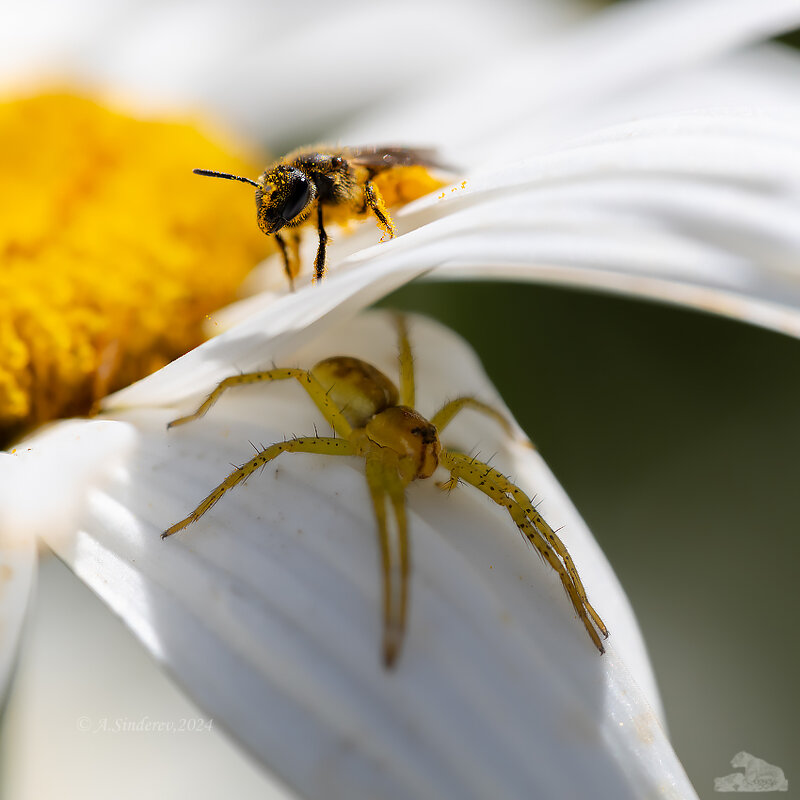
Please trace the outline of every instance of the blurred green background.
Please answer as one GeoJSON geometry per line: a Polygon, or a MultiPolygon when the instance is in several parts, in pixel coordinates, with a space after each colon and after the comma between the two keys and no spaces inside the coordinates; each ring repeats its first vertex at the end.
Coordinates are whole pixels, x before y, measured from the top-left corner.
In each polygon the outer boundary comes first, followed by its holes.
{"type": "Polygon", "coordinates": [[[782,768],[790,783],[788,797],[799,796],[797,715],[800,654],[794,617],[798,604],[793,583],[798,564],[798,506],[800,483],[800,341],[721,318],[649,302],[550,287],[513,284],[414,283],[388,298],[382,305],[427,313],[454,328],[473,344],[511,410],[538,447],[584,517],[617,572],[641,624],[660,687],[674,746],[701,798],[718,798],[712,779],[731,773],[730,759],[742,749],[782,768]]]}

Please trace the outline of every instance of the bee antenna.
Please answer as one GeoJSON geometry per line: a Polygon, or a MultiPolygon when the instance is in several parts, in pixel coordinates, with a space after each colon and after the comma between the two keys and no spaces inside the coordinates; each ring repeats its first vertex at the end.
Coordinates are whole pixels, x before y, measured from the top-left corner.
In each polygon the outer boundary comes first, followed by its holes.
{"type": "Polygon", "coordinates": [[[198,175],[212,177],[222,178],[231,180],[235,180],[253,185],[257,188],[263,188],[260,184],[248,178],[226,173],[225,173],[202,169],[194,169],[193,173],[198,175]]]}

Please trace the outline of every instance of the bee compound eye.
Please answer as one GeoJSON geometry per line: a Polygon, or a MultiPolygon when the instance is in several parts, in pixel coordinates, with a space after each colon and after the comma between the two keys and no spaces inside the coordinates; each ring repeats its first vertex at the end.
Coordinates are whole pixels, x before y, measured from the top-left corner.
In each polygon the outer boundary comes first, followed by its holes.
{"type": "Polygon", "coordinates": [[[288,222],[301,213],[308,203],[310,198],[311,191],[309,181],[303,174],[299,172],[291,178],[286,199],[280,211],[280,215],[284,221],[288,222]]]}

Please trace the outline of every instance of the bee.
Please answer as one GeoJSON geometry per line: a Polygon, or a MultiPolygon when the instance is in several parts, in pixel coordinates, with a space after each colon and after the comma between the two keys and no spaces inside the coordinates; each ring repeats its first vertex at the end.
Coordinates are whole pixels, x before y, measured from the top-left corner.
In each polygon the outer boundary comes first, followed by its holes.
{"type": "Polygon", "coordinates": [[[306,225],[315,225],[318,233],[318,246],[314,264],[314,282],[321,281],[325,274],[327,241],[326,225],[364,218],[371,214],[376,218],[378,226],[389,239],[395,236],[395,228],[387,207],[407,202],[443,186],[445,182],[431,174],[430,168],[448,169],[436,161],[434,150],[386,146],[382,147],[346,147],[335,150],[303,148],[293,151],[272,164],[255,180],[231,174],[202,169],[193,169],[194,174],[240,181],[254,186],[258,226],[268,236],[274,236],[282,255],[285,271],[292,289],[300,267],[298,229],[306,225]]]}

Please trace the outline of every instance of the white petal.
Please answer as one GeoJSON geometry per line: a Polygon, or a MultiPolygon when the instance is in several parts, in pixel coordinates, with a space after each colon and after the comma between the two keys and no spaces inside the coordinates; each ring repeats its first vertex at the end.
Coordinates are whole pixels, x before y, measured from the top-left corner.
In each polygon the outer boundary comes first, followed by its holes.
{"type": "Polygon", "coordinates": [[[129,456],[135,440],[131,431],[114,423],[99,421],[88,422],[73,420],[42,428],[37,434],[37,442],[48,442],[51,435],[57,438],[60,449],[57,457],[46,448],[31,448],[22,442],[10,453],[0,453],[0,528],[2,539],[10,545],[25,547],[46,536],[54,538],[74,532],[78,519],[85,513],[86,488],[100,481],[129,456]]]}
{"type": "MultiPolygon", "coordinates": [[[[28,602],[34,583],[36,558],[35,541],[8,541],[2,533],[3,529],[0,526],[0,707],[3,706],[15,664],[17,649],[28,602]]],[[[4,468],[0,465],[0,475],[4,474],[4,468]]]]}
{"type": "Polygon", "coordinates": [[[389,5],[356,0],[333,4],[312,0],[299,6],[250,0],[200,0],[191,3],[72,0],[68,3],[31,0],[7,8],[0,37],[0,85],[16,93],[22,84],[34,81],[77,82],[147,109],[189,108],[212,112],[232,128],[280,152],[311,138],[330,135],[331,126],[369,106],[384,102],[439,73],[456,74],[475,58],[475,50],[463,44],[481,38],[484,59],[498,59],[510,40],[534,41],[584,11],[582,5],[561,0],[540,0],[524,7],[513,0],[491,4],[407,2],[401,12],[389,5]]]}
{"type": "MultiPolygon", "coordinates": [[[[796,50],[775,43],[729,53],[722,58],[694,66],[690,69],[665,75],[657,82],[634,87],[611,100],[607,98],[559,113],[547,121],[547,140],[553,143],[610,124],[642,117],[684,111],[688,109],[739,108],[799,110],[800,100],[795,90],[800,72],[800,58],[796,50]]],[[[536,139],[542,141],[538,129],[536,139]]]]}
{"type": "MultiPolygon", "coordinates": [[[[293,456],[234,491],[186,533],[162,543],[158,533],[186,512],[249,451],[248,440],[267,443],[293,432],[311,432],[319,414],[296,385],[280,384],[228,393],[203,420],[166,433],[167,411],[133,410],[113,424],[134,433],[138,445],[127,461],[92,492],[75,540],[54,540],[56,551],[114,608],[205,708],[305,797],[365,797],[589,796],[695,796],[657,721],[655,688],[632,613],[606,560],[538,455],[521,442],[511,442],[490,423],[465,412],[445,441],[496,455],[495,463],[541,500],[540,512],[562,531],[594,603],[612,630],[608,654],[600,656],[573,615],[556,576],[535,557],[507,516],[484,497],[462,487],[444,496],[432,482],[421,482],[408,490],[414,563],[409,631],[400,664],[389,674],[379,665],[379,579],[374,524],[359,460],[293,456]]],[[[419,408],[429,414],[446,398],[466,390],[500,403],[472,355],[460,341],[431,322],[415,321],[412,330],[418,366],[419,408]]],[[[320,356],[346,352],[365,357],[392,375],[397,365],[393,329],[385,314],[360,317],[294,352],[293,361],[308,365],[320,356]]],[[[75,456],[69,428],[59,428],[27,445],[64,464],[75,456]]]]}
{"type": "Polygon", "coordinates": [[[417,92],[405,102],[373,111],[370,118],[359,118],[339,133],[342,140],[384,140],[388,137],[412,141],[429,138],[432,131],[457,159],[466,163],[490,160],[501,162],[587,129],[585,123],[598,116],[594,106],[604,107],[633,90],[654,92],[660,79],[674,76],[741,46],[774,35],[800,24],[800,4],[795,0],[771,0],[759,4],[747,0],[644,0],[613,5],[542,46],[508,47],[504,57],[492,66],[478,62],[472,72],[461,73],[446,86],[432,80],[426,93],[417,92]]]}

